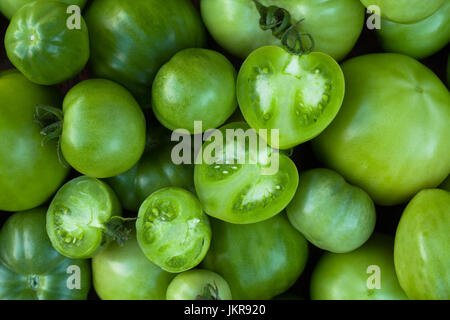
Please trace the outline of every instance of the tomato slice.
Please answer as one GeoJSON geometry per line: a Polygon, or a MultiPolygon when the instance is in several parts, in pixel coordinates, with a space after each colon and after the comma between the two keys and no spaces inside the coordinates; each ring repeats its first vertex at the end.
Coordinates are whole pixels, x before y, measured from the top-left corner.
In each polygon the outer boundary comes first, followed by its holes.
{"type": "Polygon", "coordinates": [[[104,234],[107,222],[113,217],[121,215],[121,206],[116,196],[110,187],[105,183],[97,179],[85,176],[81,176],[74,179],[65,184],[57,193],[51,203],[47,212],[47,232],[54,248],[60,253],[65,256],[73,258],[87,258],[91,257],[101,249],[106,242],[104,234]]]}
{"type": "Polygon", "coordinates": [[[173,187],[167,187],[159,190],[153,193],[144,201],[139,210],[136,226],[138,243],[147,258],[164,270],[175,273],[185,271],[194,267],[200,263],[208,251],[211,239],[211,230],[208,218],[204,213],[198,200],[192,193],[181,188],[173,187]]]}
{"type": "Polygon", "coordinates": [[[275,215],[283,210],[293,197],[298,185],[298,171],[291,159],[282,153],[278,153],[279,161],[278,170],[273,174],[264,174],[263,170],[271,165],[271,158],[277,151],[268,147],[266,154],[260,150],[251,148],[247,140],[240,139],[235,136],[233,140],[226,138],[227,130],[242,130],[256,134],[255,130],[249,128],[248,124],[241,122],[234,122],[226,125],[219,129],[222,134],[224,146],[221,154],[215,154],[213,159],[207,152],[209,146],[214,140],[208,141],[203,145],[203,162],[195,164],[194,175],[194,182],[197,193],[205,211],[209,215],[227,222],[239,224],[253,223],[265,220],[275,215]],[[248,161],[237,161],[244,155],[248,161]],[[230,160],[235,160],[232,164],[230,160]]]}
{"type": "Polygon", "coordinates": [[[332,58],[324,53],[314,52],[304,55],[293,55],[281,48],[273,46],[266,46],[253,51],[244,62],[239,72],[237,82],[237,97],[243,116],[253,129],[279,129],[279,143],[267,139],[272,148],[287,149],[312,139],[322,132],[336,116],[342,104],[345,90],[345,83],[343,73],[337,62],[332,58]]]}

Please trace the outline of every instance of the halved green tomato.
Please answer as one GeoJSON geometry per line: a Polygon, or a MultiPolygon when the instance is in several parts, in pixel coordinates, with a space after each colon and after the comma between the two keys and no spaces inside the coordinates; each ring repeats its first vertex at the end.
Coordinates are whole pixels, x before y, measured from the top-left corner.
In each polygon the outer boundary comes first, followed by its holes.
{"type": "Polygon", "coordinates": [[[259,141],[257,132],[243,122],[236,122],[225,125],[215,132],[203,146],[202,150],[197,159],[194,171],[194,181],[197,193],[205,211],[209,215],[227,222],[239,224],[253,223],[265,220],[282,211],[292,199],[298,186],[298,172],[296,166],[288,156],[270,148],[265,141],[259,141]],[[210,149],[216,144],[223,144],[223,148],[210,149]],[[256,142],[252,145],[251,140],[256,137],[256,142]],[[200,158],[203,154],[203,158],[200,164],[200,158]]]}
{"type": "Polygon", "coordinates": [[[291,54],[281,48],[273,46],[266,46],[253,51],[244,62],[239,72],[237,82],[237,96],[240,108],[245,119],[253,129],[279,129],[279,143],[268,139],[269,144],[273,147],[281,149],[287,149],[312,139],[322,132],[336,116],[342,104],[345,90],[345,83],[343,73],[337,62],[331,57],[323,53],[315,52],[300,56],[291,54]]]}
{"type": "Polygon", "coordinates": [[[181,188],[171,187],[167,187],[159,190],[153,193],[144,201],[139,210],[138,219],[136,223],[137,237],[139,245],[148,259],[161,268],[169,272],[181,272],[193,268],[201,262],[209,249],[211,238],[211,230],[208,218],[204,213],[198,200],[192,193],[181,188]]]}
{"type": "Polygon", "coordinates": [[[105,183],[97,179],[85,176],[81,176],[74,179],[65,184],[56,194],[49,207],[47,214],[47,218],[46,229],[53,247],[60,253],[65,256],[73,258],[88,258],[92,256],[105,246],[108,239],[106,235],[108,224],[112,217],[116,217],[121,215],[121,206],[116,196],[111,188],[105,183]]]}
{"type": "Polygon", "coordinates": [[[413,23],[428,17],[438,10],[445,0],[371,0],[361,0],[362,4],[368,8],[371,6],[379,6],[381,16],[395,22],[402,23],[413,23]]]}

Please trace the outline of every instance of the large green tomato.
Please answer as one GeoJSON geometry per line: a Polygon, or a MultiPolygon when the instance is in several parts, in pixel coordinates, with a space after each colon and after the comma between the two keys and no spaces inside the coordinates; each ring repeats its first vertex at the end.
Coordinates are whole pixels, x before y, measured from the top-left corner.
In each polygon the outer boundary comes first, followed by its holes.
{"type": "Polygon", "coordinates": [[[302,235],[291,226],[283,212],[269,219],[261,222],[243,225],[233,224],[211,218],[213,236],[210,249],[202,265],[205,269],[211,270],[221,275],[229,284],[233,298],[239,300],[243,299],[247,300],[270,299],[286,291],[300,276],[306,264],[308,253],[308,244],[302,235]]]}
{"type": "Polygon", "coordinates": [[[201,20],[197,11],[189,0],[172,0],[168,1],[154,0],[95,0],[88,9],[85,16],[88,25],[91,44],[91,52],[90,65],[97,76],[113,80],[127,87],[142,102],[150,104],[150,88],[154,77],[161,66],[171,58],[174,54],[182,49],[194,47],[202,47],[205,42],[205,33],[201,20]]]}
{"type": "Polygon", "coordinates": [[[341,68],[334,59],[323,53],[315,52],[305,55],[294,55],[281,48],[274,46],[264,46],[251,53],[244,62],[239,72],[237,80],[237,96],[240,108],[245,119],[253,129],[279,130],[279,138],[276,142],[269,138],[268,142],[273,148],[287,149],[312,139],[322,132],[332,121],[336,116],[342,104],[345,90],[345,81],[341,68]]]}
{"type": "Polygon", "coordinates": [[[146,122],[143,112],[134,98],[125,88],[111,81],[103,79],[90,79],[82,82],[73,87],[64,98],[63,107],[64,116],[62,125],[61,146],[62,153],[69,164],[75,169],[83,174],[99,178],[111,177],[127,171],[137,163],[144,151],[146,134],[146,122]]]}
{"type": "Polygon", "coordinates": [[[174,55],[171,60],[158,71],[152,86],[152,105],[155,116],[164,126],[171,130],[182,129],[188,130],[191,134],[194,133],[194,121],[202,121],[203,131],[219,127],[231,116],[237,107],[235,81],[236,83],[236,72],[232,64],[220,53],[210,50],[198,48],[192,48],[183,50],[174,55]]]}
{"type": "Polygon", "coordinates": [[[60,163],[56,150],[56,143],[50,142],[42,145],[41,127],[34,122],[35,108],[37,104],[45,104],[58,105],[60,100],[56,91],[49,87],[43,87],[32,83],[15,70],[0,72],[0,200],[0,210],[7,211],[14,211],[27,210],[38,206],[45,202],[57,189],[63,182],[69,170],[60,163]]]}
{"type": "Polygon", "coordinates": [[[450,296],[450,192],[438,189],[427,189],[420,192],[410,201],[402,215],[396,232],[394,254],[395,267],[400,284],[410,299],[426,300],[430,299],[449,300],[450,296]]]}
{"type": "Polygon", "coordinates": [[[169,300],[231,300],[232,298],[231,292],[228,283],[218,274],[209,270],[199,269],[194,269],[179,274],[175,277],[167,288],[166,299],[169,300]]]}
{"type": "Polygon", "coordinates": [[[375,206],[365,191],[349,184],[337,173],[330,169],[311,169],[301,174],[299,180],[299,186],[296,194],[286,209],[288,217],[293,226],[303,234],[314,245],[322,249],[337,253],[349,252],[359,247],[368,240],[374,230],[376,218],[375,206]]]}
{"type": "MultiPolygon", "coordinates": [[[[343,59],[351,50],[355,44],[363,28],[365,14],[364,8],[358,0],[260,0],[261,4],[267,6],[271,5],[280,7],[289,11],[294,23],[302,19],[297,28],[302,33],[309,33],[314,39],[315,51],[323,52],[338,60],[343,59]]],[[[253,0],[201,0],[201,7],[202,16],[207,28],[215,40],[230,53],[244,59],[254,50],[265,45],[280,45],[280,40],[273,36],[270,30],[263,31],[260,27],[259,22],[260,16],[253,0]]]]}
{"type": "Polygon", "coordinates": [[[292,160],[286,155],[268,147],[264,140],[258,138],[256,131],[249,128],[247,124],[242,122],[236,122],[225,125],[211,135],[209,141],[205,142],[197,158],[194,173],[194,181],[197,194],[205,211],[209,215],[227,222],[239,224],[252,223],[268,219],[282,211],[292,199],[298,185],[298,171],[292,160]]]}
{"type": "Polygon", "coordinates": [[[5,36],[5,48],[10,61],[30,80],[38,84],[49,85],[60,83],[73,77],[83,69],[89,58],[89,40],[87,27],[83,18],[80,18],[80,29],[68,29],[67,24],[68,17],[67,10],[67,5],[57,1],[42,1],[29,4],[21,8],[14,16],[10,23],[5,36]]]}
{"type": "Polygon", "coordinates": [[[32,210],[13,214],[5,223],[0,232],[0,300],[7,300],[75,300],[86,299],[90,288],[91,271],[88,260],[73,260],[60,255],[52,246],[45,232],[45,208],[37,208],[32,210]]]}
{"type": "Polygon", "coordinates": [[[157,134],[158,129],[153,127],[149,128],[147,140],[158,139],[153,146],[151,141],[147,144],[150,144],[137,164],[124,173],[108,179],[106,181],[115,191],[123,207],[130,211],[137,212],[143,201],[152,193],[162,188],[169,187],[178,187],[186,189],[190,191],[195,191],[194,187],[193,174],[194,170],[193,165],[185,164],[175,164],[172,160],[172,149],[174,145],[169,136],[165,134],[157,134]]]}
{"type": "Polygon", "coordinates": [[[167,187],[154,192],[144,201],[139,210],[136,225],[138,243],[147,258],[166,271],[175,273],[188,270],[199,264],[203,259],[209,248],[211,240],[211,229],[208,217],[203,211],[199,200],[191,193],[181,188],[167,187]]]}
{"type": "Polygon", "coordinates": [[[402,53],[413,57],[419,59],[425,58],[437,52],[449,43],[450,39],[450,25],[449,21],[450,13],[450,1],[447,1],[442,7],[429,17],[411,24],[403,24],[392,22],[386,19],[382,19],[381,24],[381,29],[377,29],[378,36],[385,51],[392,52],[402,53]]]}
{"type": "Polygon", "coordinates": [[[96,292],[101,299],[108,300],[164,300],[166,297],[166,291],[169,284],[176,275],[163,270],[148,260],[142,252],[137,242],[135,234],[133,232],[130,238],[123,246],[116,243],[112,243],[104,250],[92,259],[93,286],[96,292]]]}
{"type": "Polygon", "coordinates": [[[381,16],[395,22],[402,23],[413,23],[428,17],[438,10],[446,0],[413,0],[360,0],[367,8],[374,5],[379,7],[381,16]]]}
{"type": "Polygon", "coordinates": [[[319,158],[329,167],[339,172],[351,183],[359,186],[369,193],[375,202],[382,205],[392,205],[405,202],[421,189],[438,186],[450,173],[450,94],[446,87],[433,72],[412,58],[403,55],[386,53],[365,55],[345,61],[342,66],[346,82],[346,93],[340,112],[330,126],[313,141],[313,146],[319,158]]]}
{"type": "Polygon", "coordinates": [[[112,218],[116,218],[121,216],[121,209],[120,204],[116,196],[110,187],[105,183],[95,178],[85,176],[81,176],[71,180],[60,188],[51,202],[47,212],[47,220],[46,225],[47,233],[54,248],[60,253],[68,257],[75,258],[90,258],[100,251],[111,238],[110,228],[107,227],[112,218]]]}
{"type": "Polygon", "coordinates": [[[371,239],[361,247],[354,251],[347,253],[326,253],[321,257],[312,274],[310,295],[312,300],[405,300],[407,297],[400,286],[395,271],[393,257],[393,240],[390,236],[379,234],[374,234],[371,239]]]}
{"type": "MultiPolygon", "coordinates": [[[[1,1],[0,2],[0,12],[4,14],[8,19],[11,19],[15,13],[17,11],[23,6],[29,3],[36,1],[37,0],[3,0],[1,1]]],[[[83,8],[87,1],[88,0],[57,0],[59,1],[66,4],[66,8],[70,5],[77,5],[81,8],[83,8]]],[[[38,0],[39,1],[47,1],[45,0],[38,0]]]]}

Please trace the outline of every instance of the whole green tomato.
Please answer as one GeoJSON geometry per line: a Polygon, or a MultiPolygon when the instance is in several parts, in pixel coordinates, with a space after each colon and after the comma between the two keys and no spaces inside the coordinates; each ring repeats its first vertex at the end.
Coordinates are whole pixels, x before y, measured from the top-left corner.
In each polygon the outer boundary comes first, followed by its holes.
{"type": "Polygon", "coordinates": [[[52,246],[45,231],[45,215],[46,209],[41,207],[28,211],[15,213],[7,220],[0,231],[0,300],[77,300],[86,299],[90,288],[91,271],[88,260],[73,260],[60,255],[52,246]]]}
{"type": "Polygon", "coordinates": [[[381,44],[385,51],[392,52],[402,53],[418,59],[423,59],[439,51],[449,43],[450,39],[450,24],[448,20],[450,13],[450,1],[447,1],[445,4],[429,17],[414,23],[406,24],[402,24],[390,21],[386,19],[382,19],[381,24],[381,29],[377,29],[377,33],[380,39],[381,44]]]}
{"type": "MultiPolygon", "coordinates": [[[[158,138],[160,139],[155,146],[150,146],[144,153],[139,162],[126,172],[105,180],[114,190],[119,198],[122,205],[126,210],[137,212],[142,203],[149,195],[158,190],[167,187],[178,187],[186,189],[190,191],[195,191],[194,187],[193,174],[194,170],[193,165],[185,164],[175,164],[172,160],[172,149],[175,144],[170,141],[170,137],[164,134],[158,138]]],[[[147,139],[152,139],[153,132],[155,128],[151,127],[149,131],[149,135],[147,139]]]]}
{"type": "Polygon", "coordinates": [[[450,94],[446,87],[433,72],[412,58],[398,54],[385,53],[360,56],[349,60],[342,64],[346,83],[346,91],[344,101],[339,114],[327,129],[313,141],[313,148],[320,159],[328,166],[343,175],[349,182],[358,186],[365,190],[378,205],[394,205],[407,201],[421,189],[438,186],[448,175],[450,171],[450,108],[450,94]]]}
{"type": "Polygon", "coordinates": [[[0,72],[0,202],[0,211],[16,211],[27,210],[38,206],[46,202],[64,181],[70,168],[63,166],[57,155],[57,144],[51,141],[43,144],[39,125],[34,122],[35,109],[37,104],[58,105],[60,101],[57,91],[51,88],[37,85],[29,81],[21,74],[15,70],[0,72]]]}
{"type": "Polygon", "coordinates": [[[424,19],[430,16],[439,9],[445,0],[425,0],[427,1],[419,0],[360,0],[368,9],[371,6],[379,6],[381,16],[395,22],[402,23],[413,23],[424,19]]]}
{"type": "MultiPolygon", "coordinates": [[[[49,1],[47,0],[3,0],[1,1],[0,2],[0,11],[6,18],[11,19],[16,12],[17,11],[22,7],[27,4],[31,3],[35,1],[49,1]]],[[[84,7],[87,1],[88,0],[57,0],[59,1],[66,4],[66,8],[70,5],[76,5],[82,8],[84,7]]]]}
{"type": "Polygon", "coordinates": [[[272,147],[280,149],[287,149],[308,141],[320,134],[332,121],[336,116],[342,104],[345,90],[345,82],[343,73],[338,63],[332,58],[324,53],[314,52],[303,55],[297,55],[291,54],[282,48],[274,46],[265,46],[257,49],[249,55],[240,68],[237,80],[237,96],[240,108],[245,119],[253,129],[279,130],[279,138],[276,142],[269,138],[268,142],[272,147]]]}
{"type": "Polygon", "coordinates": [[[185,48],[202,47],[205,43],[205,32],[199,15],[197,11],[189,0],[172,0],[168,1],[154,0],[94,0],[85,15],[91,41],[91,51],[90,64],[92,69],[97,76],[113,80],[127,87],[138,99],[144,108],[150,106],[150,88],[154,77],[161,66],[165,63],[177,52],[185,48]]]}
{"type": "MultiPolygon", "coordinates": [[[[287,10],[291,15],[293,24],[300,21],[296,28],[301,33],[309,33],[314,39],[314,50],[328,54],[337,60],[343,59],[351,50],[355,44],[363,28],[365,15],[364,8],[358,0],[258,0],[263,6],[276,6],[287,10]]],[[[259,23],[260,15],[253,0],[201,0],[201,12],[205,25],[215,40],[229,52],[243,59],[247,57],[251,52],[260,47],[268,45],[281,45],[280,40],[272,34],[271,30],[262,30],[259,23]]]]}
{"type": "Polygon", "coordinates": [[[120,245],[116,243],[112,243],[104,250],[92,259],[93,286],[96,292],[101,299],[108,300],[164,300],[166,296],[166,291],[169,284],[176,275],[163,270],[148,260],[142,252],[137,242],[135,233],[134,231],[124,245],[120,245]]]}
{"type": "Polygon", "coordinates": [[[450,300],[450,192],[438,189],[428,189],[421,191],[410,201],[402,215],[395,236],[394,259],[396,270],[400,284],[410,299],[432,300],[450,300]]]}
{"type": "Polygon", "coordinates": [[[288,217],[293,226],[298,230],[314,245],[322,249],[337,253],[350,252],[359,247],[368,240],[374,230],[376,219],[375,207],[372,200],[365,191],[346,182],[342,176],[332,170],[319,168],[304,172],[300,175],[298,188],[295,196],[286,209],[288,217]]]}
{"type": "Polygon", "coordinates": [[[208,218],[202,209],[200,202],[192,193],[181,188],[167,187],[154,192],[144,201],[139,210],[136,225],[138,243],[146,257],[151,261],[166,271],[175,273],[188,270],[198,265],[203,259],[209,248],[211,240],[211,228],[208,218]]]}
{"type": "Polygon", "coordinates": [[[242,300],[251,300],[270,299],[284,292],[291,287],[301,274],[306,264],[308,253],[308,244],[302,235],[291,226],[283,212],[269,219],[256,223],[241,225],[228,223],[211,218],[211,223],[213,236],[210,248],[202,264],[203,268],[216,272],[222,276],[229,284],[233,299],[242,300]]]}
{"type": "Polygon", "coordinates": [[[143,153],[145,145],[146,131],[146,122],[143,112],[134,98],[125,88],[111,81],[103,79],[90,79],[82,82],[73,87],[64,98],[63,107],[63,118],[61,140],[61,149],[65,159],[73,168],[83,174],[98,178],[107,178],[123,173],[135,165],[143,153]]]}
{"type": "Polygon", "coordinates": [[[235,82],[236,82],[236,72],[232,64],[220,53],[210,50],[198,48],[192,48],[183,50],[174,55],[168,62],[159,69],[152,86],[152,105],[155,116],[164,126],[171,130],[180,129],[188,130],[191,134],[194,133],[194,121],[202,121],[203,131],[221,126],[233,113],[237,106],[235,82]]]}
{"type": "Polygon", "coordinates": [[[231,300],[232,298],[231,292],[228,283],[218,274],[209,270],[199,269],[194,269],[179,274],[174,278],[167,288],[166,299],[169,300],[231,300]]]}
{"type": "Polygon", "coordinates": [[[8,57],[15,67],[31,81],[43,85],[51,85],[63,82],[73,77],[83,69],[89,58],[89,39],[87,27],[83,18],[80,18],[80,29],[68,29],[67,24],[68,17],[67,10],[67,5],[57,1],[32,2],[22,7],[14,16],[10,23],[5,35],[5,46],[8,57]]]}
{"type": "Polygon", "coordinates": [[[395,271],[393,257],[393,239],[389,236],[381,234],[375,234],[363,246],[349,253],[325,253],[320,259],[313,272],[311,279],[310,295],[312,300],[406,300],[407,297],[400,286],[395,271]]]}

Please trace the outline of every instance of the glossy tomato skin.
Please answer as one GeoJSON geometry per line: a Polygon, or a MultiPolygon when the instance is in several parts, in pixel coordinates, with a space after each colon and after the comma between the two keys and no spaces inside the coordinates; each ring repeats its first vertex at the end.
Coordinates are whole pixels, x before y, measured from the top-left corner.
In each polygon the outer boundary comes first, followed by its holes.
{"type": "Polygon", "coordinates": [[[425,1],[419,0],[360,0],[367,7],[374,5],[379,7],[381,16],[395,22],[402,23],[413,23],[424,19],[430,16],[441,7],[445,0],[429,0],[425,1]]]}
{"type": "MultiPolygon", "coordinates": [[[[16,12],[22,7],[25,5],[37,0],[2,0],[0,3],[0,12],[4,14],[3,15],[9,19],[11,19],[16,12]]],[[[87,0],[58,0],[59,2],[67,4],[66,5],[66,7],[73,4],[73,5],[77,5],[81,8],[83,8],[86,3],[87,0]]],[[[38,0],[41,1],[43,0],[38,0]]]]}
{"type": "Polygon", "coordinates": [[[127,87],[138,99],[143,107],[150,106],[150,88],[154,77],[159,68],[181,49],[193,47],[202,47],[205,42],[205,32],[198,13],[189,0],[162,1],[158,0],[95,0],[88,9],[85,16],[88,25],[91,44],[91,53],[90,64],[96,76],[113,80],[127,87]]]}
{"type": "Polygon", "coordinates": [[[406,300],[407,297],[400,286],[395,272],[393,258],[393,239],[389,236],[381,234],[374,234],[363,246],[349,253],[326,253],[321,257],[312,274],[310,295],[312,300],[406,300]],[[376,279],[378,270],[379,287],[377,287],[376,279]]]}
{"type": "Polygon", "coordinates": [[[158,120],[167,128],[171,130],[182,129],[188,130],[191,134],[194,133],[194,121],[202,121],[202,127],[204,131],[219,127],[231,116],[237,107],[235,81],[236,83],[236,72],[233,65],[220,53],[210,50],[198,48],[192,48],[183,50],[174,55],[171,60],[159,69],[152,86],[152,103],[153,111],[158,120]]]}
{"type": "Polygon", "coordinates": [[[374,230],[376,218],[375,206],[366,192],[359,188],[349,184],[337,173],[329,169],[319,168],[304,172],[300,175],[299,184],[296,194],[286,209],[288,217],[293,226],[303,234],[307,240],[322,249],[337,253],[349,252],[355,250],[368,240],[374,230]]]}
{"type": "Polygon", "coordinates": [[[211,218],[213,236],[211,246],[201,267],[219,273],[229,284],[233,298],[246,300],[269,299],[286,291],[297,279],[301,274],[305,266],[308,254],[308,245],[304,237],[291,226],[283,212],[269,219],[261,222],[243,225],[232,224],[211,218]]]}
{"type": "Polygon", "coordinates": [[[450,39],[450,24],[447,22],[450,15],[450,2],[446,1],[434,14],[429,17],[414,23],[407,24],[403,24],[392,22],[386,19],[382,19],[381,25],[381,29],[377,29],[377,33],[381,41],[381,44],[385,51],[405,54],[418,59],[423,59],[439,51],[449,43],[450,39]]]}
{"type": "Polygon", "coordinates": [[[196,191],[203,208],[208,215],[229,223],[244,224],[253,223],[265,220],[279,213],[286,207],[293,197],[298,185],[298,170],[293,161],[286,155],[270,148],[262,138],[255,149],[249,140],[258,141],[257,133],[244,122],[234,122],[226,125],[217,130],[218,135],[203,144],[202,151],[197,157],[194,172],[194,182],[196,191]],[[211,143],[222,142],[223,149],[213,155],[211,151],[211,143]],[[230,131],[233,135],[232,139],[226,138],[230,131]],[[243,139],[246,135],[250,139],[243,139]]]}
{"type": "Polygon", "coordinates": [[[21,8],[14,16],[7,30],[5,37],[5,46],[8,57],[15,67],[30,80],[35,83],[45,85],[52,85],[60,83],[73,77],[83,69],[89,58],[89,40],[87,27],[83,18],[80,19],[80,29],[68,29],[67,24],[68,17],[67,10],[67,5],[57,1],[33,2],[21,8]]]}
{"type": "Polygon", "coordinates": [[[394,258],[396,271],[402,287],[410,299],[429,300],[450,300],[450,192],[438,189],[427,189],[421,191],[410,201],[402,215],[395,236],[394,258]]]}
{"type": "Polygon", "coordinates": [[[146,124],[144,115],[138,104],[131,94],[123,87],[111,81],[103,79],[90,79],[82,82],[73,87],[64,98],[63,107],[64,119],[61,140],[61,150],[68,163],[75,169],[83,174],[98,178],[106,178],[120,174],[128,170],[137,163],[144,151],[146,134],[146,124]]]}
{"type": "Polygon", "coordinates": [[[60,163],[55,142],[49,142],[42,146],[41,126],[34,122],[35,106],[39,104],[59,106],[60,100],[57,91],[49,87],[43,87],[32,83],[15,70],[0,72],[0,191],[0,210],[7,211],[16,211],[27,210],[38,206],[45,202],[57,189],[64,181],[69,170],[60,163]]]}
{"type": "MultiPolygon", "coordinates": [[[[362,30],[364,22],[364,8],[358,0],[259,0],[262,5],[274,5],[286,9],[290,12],[294,22],[304,19],[299,25],[298,30],[303,33],[310,33],[314,39],[315,45],[315,51],[323,52],[338,60],[343,59],[351,50],[355,44],[362,30]]],[[[280,45],[280,41],[272,35],[270,30],[264,31],[260,28],[259,23],[260,16],[252,0],[201,0],[201,11],[204,23],[215,40],[230,53],[244,59],[257,48],[268,45],[280,45]]]]}
{"type": "Polygon", "coordinates": [[[345,80],[341,69],[336,61],[325,53],[315,52],[302,56],[292,55],[280,47],[272,46],[266,46],[257,49],[249,55],[240,68],[237,81],[237,96],[240,108],[245,119],[253,129],[279,129],[279,142],[268,139],[268,143],[274,148],[287,149],[295,146],[314,138],[324,130],[336,116],[342,104],[345,90],[345,80]]]}
{"type": "Polygon", "coordinates": [[[313,148],[320,159],[329,167],[334,169],[343,175],[347,181],[364,189],[378,205],[395,205],[409,200],[415,193],[424,188],[437,186],[446,178],[450,171],[450,162],[448,150],[450,149],[450,94],[445,86],[434,73],[412,58],[403,55],[386,53],[366,55],[348,60],[342,66],[346,81],[346,92],[343,104],[338,115],[329,127],[313,141],[313,148]]]}
{"type": "MultiPolygon", "coordinates": [[[[194,191],[193,173],[193,166],[188,164],[175,164],[172,160],[171,156],[173,145],[170,141],[170,138],[165,136],[158,146],[147,149],[136,165],[124,173],[105,180],[115,191],[123,207],[127,210],[137,212],[142,203],[149,195],[158,190],[167,187],[178,187],[186,189],[190,191],[194,191]]],[[[154,129],[150,127],[150,132],[154,129]]]]}
{"type": "Polygon", "coordinates": [[[45,230],[45,208],[40,207],[29,211],[15,213],[7,220],[0,231],[0,299],[11,300],[86,300],[90,287],[91,272],[88,260],[72,260],[61,255],[52,247],[45,230]],[[69,278],[73,275],[79,277],[79,286],[69,278]],[[73,284],[75,287],[68,286],[73,284]]]}
{"type": "Polygon", "coordinates": [[[194,269],[179,274],[174,278],[167,288],[166,299],[169,300],[231,300],[232,298],[231,292],[228,284],[218,273],[203,269],[194,269]]]}
{"type": "Polygon", "coordinates": [[[176,275],[165,271],[155,265],[145,257],[138,245],[135,233],[135,231],[122,247],[116,243],[112,243],[104,250],[92,259],[93,285],[98,296],[104,300],[164,300],[166,296],[166,291],[169,284],[176,275]]]}

